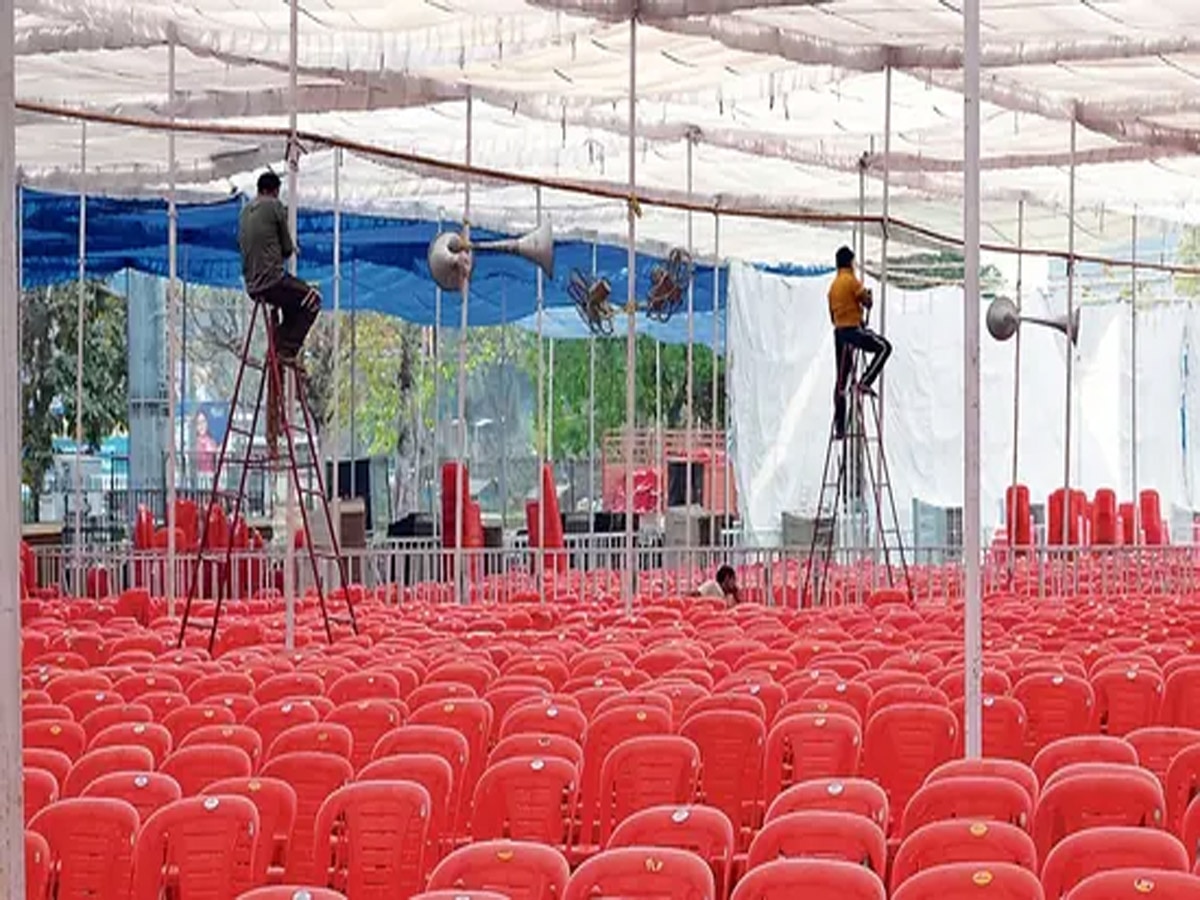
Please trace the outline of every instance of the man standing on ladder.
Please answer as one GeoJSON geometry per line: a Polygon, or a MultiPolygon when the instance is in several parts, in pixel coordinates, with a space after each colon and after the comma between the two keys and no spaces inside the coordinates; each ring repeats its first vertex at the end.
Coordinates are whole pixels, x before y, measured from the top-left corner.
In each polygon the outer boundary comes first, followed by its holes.
{"type": "Polygon", "coordinates": [[[257,181],[257,196],[243,208],[239,221],[239,245],[242,257],[245,287],[252,300],[265,303],[279,311],[281,318],[274,335],[275,350],[281,364],[299,368],[299,354],[305,340],[319,313],[322,299],[316,288],[298,279],[287,271],[285,264],[297,251],[289,230],[287,210],[279,198],[281,181],[278,175],[269,171],[262,174],[257,181]]]}
{"type": "Polygon", "coordinates": [[[836,370],[834,424],[835,437],[840,440],[845,437],[846,415],[846,393],[853,368],[853,350],[857,348],[871,355],[872,359],[857,384],[858,390],[870,392],[892,350],[892,346],[885,338],[866,327],[867,315],[873,303],[872,292],[863,285],[854,270],[855,254],[849,247],[843,246],[836,253],[837,272],[828,292],[829,312],[834,329],[836,370]]]}

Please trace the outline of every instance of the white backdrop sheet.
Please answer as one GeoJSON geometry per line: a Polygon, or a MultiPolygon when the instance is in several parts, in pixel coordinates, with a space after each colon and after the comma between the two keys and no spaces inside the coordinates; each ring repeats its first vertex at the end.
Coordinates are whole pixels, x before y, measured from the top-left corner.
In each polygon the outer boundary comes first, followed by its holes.
{"type": "MultiPolygon", "coordinates": [[[[738,492],[743,520],[752,536],[764,544],[777,539],[784,511],[811,516],[817,504],[832,409],[833,343],[826,302],[828,278],[784,278],[734,264],[729,289],[730,387],[738,492]]],[[[885,443],[901,527],[909,530],[913,497],[938,506],[961,506],[963,498],[963,325],[961,288],[945,287],[925,292],[888,291],[886,332],[895,349],[885,374],[885,443]]],[[[1200,310],[1185,303],[1138,309],[1138,487],[1160,491],[1163,511],[1195,508],[1200,474],[1200,310]]],[[[1072,485],[1089,491],[1111,486],[1122,500],[1132,497],[1131,308],[1127,302],[1084,306],[1074,374],[1071,470],[1072,485]]],[[[1022,333],[1019,479],[1030,487],[1033,503],[1042,502],[1064,479],[1063,453],[1066,339],[1056,332],[1031,326],[1022,333]]],[[[982,506],[985,529],[1001,525],[1004,492],[1011,479],[1015,342],[999,343],[982,333],[982,506]]],[[[1029,315],[1061,315],[1066,298],[1026,297],[1025,310],[1029,315]]]]}

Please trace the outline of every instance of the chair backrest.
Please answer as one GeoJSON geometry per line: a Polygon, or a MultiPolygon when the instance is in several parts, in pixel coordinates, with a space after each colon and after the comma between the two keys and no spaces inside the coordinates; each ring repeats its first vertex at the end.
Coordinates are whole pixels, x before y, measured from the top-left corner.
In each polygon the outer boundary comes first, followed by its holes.
{"type": "Polygon", "coordinates": [[[140,821],[144,823],[157,810],[182,798],[182,792],[177,782],[171,776],[158,772],[148,771],[140,772],[116,771],[96,778],[86,786],[80,796],[125,800],[138,811],[140,821]]]}
{"type": "Polygon", "coordinates": [[[903,812],[910,798],[937,766],[955,757],[958,743],[958,723],[948,708],[929,704],[897,703],[883,708],[868,720],[864,738],[863,775],[878,782],[887,793],[892,816],[896,819],[903,812]]]}
{"type": "Polygon", "coordinates": [[[952,760],[936,768],[926,779],[926,783],[953,777],[968,776],[985,776],[1006,778],[1018,784],[1026,791],[1032,805],[1036,806],[1040,791],[1040,783],[1036,775],[1028,765],[1017,760],[985,757],[981,759],[962,759],[952,760]]]}
{"type": "MultiPolygon", "coordinates": [[[[224,724],[236,724],[236,716],[232,710],[223,706],[205,705],[189,705],[171,708],[160,719],[161,724],[171,732],[174,747],[179,747],[186,736],[191,732],[205,725],[224,724]]],[[[149,702],[148,697],[142,697],[143,702],[149,702]]]]}
{"type": "Polygon", "coordinates": [[[1158,721],[1164,686],[1162,676],[1155,671],[1130,665],[1111,668],[1099,672],[1092,677],[1091,682],[1096,700],[1096,716],[1098,724],[1109,736],[1120,736],[1134,730],[1154,724],[1158,721]]]}
{"type": "Polygon", "coordinates": [[[1165,790],[1167,782],[1167,774],[1171,762],[1179,752],[1189,747],[1200,744],[1200,729],[1157,726],[1143,728],[1132,731],[1125,735],[1125,740],[1134,747],[1140,765],[1156,774],[1165,790]]]}
{"type": "Polygon", "coordinates": [[[461,796],[458,814],[458,826],[462,826],[467,819],[473,790],[486,764],[488,740],[490,736],[493,716],[491,708],[484,700],[473,698],[434,701],[414,710],[409,722],[416,725],[436,725],[454,729],[466,738],[469,749],[462,785],[464,792],[461,796]]]}
{"type": "Polygon", "coordinates": [[[552,701],[543,703],[525,704],[509,710],[499,727],[499,737],[504,738],[518,734],[535,733],[557,734],[577,742],[581,742],[587,727],[587,719],[580,710],[560,705],[552,701]]]}
{"type": "Polygon", "coordinates": [[[252,887],[251,868],[237,865],[239,846],[252,846],[252,856],[268,852],[255,805],[245,798],[228,795],[184,798],[162,807],[147,819],[139,833],[134,851],[134,889],[136,897],[158,897],[169,876],[180,896],[235,896],[252,887]]]}
{"type": "Polygon", "coordinates": [[[117,703],[100,706],[78,720],[89,740],[89,747],[96,736],[111,725],[122,723],[149,723],[153,721],[153,712],[147,705],[139,703],[117,703]]]}
{"type": "Polygon", "coordinates": [[[712,711],[688,716],[680,730],[682,736],[691,740],[699,748],[702,760],[701,787],[707,803],[723,810],[738,829],[750,824],[746,817],[760,792],[766,733],[763,720],[749,713],[733,711],[712,711]]]}
{"type": "Polygon", "coordinates": [[[72,759],[60,751],[46,748],[22,748],[22,760],[24,768],[38,768],[51,773],[53,775],[60,792],[72,765],[72,759]]]}
{"type": "Polygon", "coordinates": [[[60,751],[73,761],[83,754],[86,743],[86,734],[81,725],[73,721],[53,720],[37,720],[27,722],[22,725],[22,747],[28,749],[48,749],[60,751]]]}
{"type": "Polygon", "coordinates": [[[1155,780],[1142,770],[1134,769],[1129,774],[1110,771],[1065,778],[1048,786],[1043,792],[1035,812],[1032,834],[1042,861],[1055,845],[1069,835],[1101,825],[1162,828],[1166,820],[1165,802],[1155,780]]]}
{"type": "Polygon", "coordinates": [[[767,736],[763,772],[763,800],[768,806],[784,788],[812,778],[849,777],[857,774],[862,746],[861,729],[855,720],[843,715],[822,713],[801,713],[776,721],[767,736]]]}
{"type": "Polygon", "coordinates": [[[1183,748],[1172,758],[1167,771],[1165,794],[1168,806],[1168,823],[1172,831],[1178,831],[1185,812],[1194,798],[1200,791],[1200,744],[1183,748]]]}
{"type": "Polygon", "coordinates": [[[92,737],[88,749],[93,750],[104,747],[137,745],[148,749],[153,755],[155,768],[161,764],[173,747],[173,739],[169,731],[161,725],[151,722],[123,722],[107,726],[92,737]]]}
{"type": "Polygon", "coordinates": [[[199,746],[234,746],[244,751],[251,760],[252,768],[256,769],[261,761],[263,748],[261,736],[255,730],[243,724],[227,724],[225,725],[208,725],[200,727],[186,735],[181,743],[180,748],[199,746]]]}
{"type": "Polygon", "coordinates": [[[880,877],[862,866],[836,860],[816,859],[783,859],[763,864],[751,870],[739,882],[732,894],[731,900],[785,900],[802,897],[806,900],[886,900],[886,891],[880,877]]]}
{"type": "Polygon", "coordinates": [[[890,885],[893,892],[908,879],[917,873],[936,866],[963,862],[1012,864],[1037,872],[1038,862],[1035,845],[1026,831],[1005,822],[958,819],[927,824],[919,828],[902,841],[891,867],[890,885]]]}
{"type": "Polygon", "coordinates": [[[748,870],[780,858],[817,858],[838,859],[858,865],[865,865],[882,878],[886,875],[887,853],[886,838],[880,826],[866,818],[853,813],[819,810],[791,813],[775,818],[757,833],[750,846],[747,863],[748,870]]]}
{"type": "Polygon", "coordinates": [[[162,764],[160,771],[171,776],[179,783],[185,797],[197,795],[212,782],[225,778],[250,776],[252,769],[252,761],[245,751],[235,746],[200,745],[181,748],[173,752],[162,764]]]}
{"type": "Polygon", "coordinates": [[[357,772],[370,761],[373,749],[380,738],[402,723],[401,710],[398,706],[399,701],[376,699],[362,699],[341,704],[325,717],[324,723],[346,727],[352,738],[351,763],[357,772]]]}
{"type": "Polygon", "coordinates": [[[1028,870],[1012,864],[1000,862],[964,862],[937,866],[918,873],[907,879],[892,893],[892,900],[971,900],[984,895],[990,900],[1046,900],[1051,895],[1044,893],[1036,875],[1028,870]]]}
{"type": "Polygon", "coordinates": [[[989,776],[958,776],[928,782],[913,795],[903,813],[899,836],[905,837],[924,825],[943,820],[969,818],[1004,822],[1028,830],[1035,810],[1024,788],[1009,779],[989,776]]]}
{"type": "Polygon", "coordinates": [[[1096,873],[1080,881],[1067,896],[1068,900],[1139,900],[1149,895],[1158,900],[1188,900],[1200,896],[1200,875],[1146,867],[1142,868],[1125,868],[1096,873]]]}
{"type": "Polygon", "coordinates": [[[451,801],[455,793],[454,772],[444,758],[435,754],[404,753],[386,757],[371,762],[358,771],[356,781],[402,780],[414,782],[423,786],[431,798],[428,832],[428,840],[432,846],[451,837],[452,813],[451,801]]]}
{"type": "Polygon", "coordinates": [[[598,812],[600,846],[607,846],[613,827],[629,815],[642,809],[662,805],[684,806],[692,802],[697,789],[701,765],[700,749],[687,738],[674,735],[648,735],[628,739],[620,743],[609,752],[601,771],[598,812]]]}
{"type": "Polygon", "coordinates": [[[290,699],[268,703],[260,706],[248,715],[243,723],[258,732],[262,740],[264,751],[268,750],[279,735],[295,725],[317,723],[320,719],[320,714],[316,706],[308,700],[299,700],[290,699]]]}
{"type": "Polygon", "coordinates": [[[24,837],[26,900],[45,900],[51,876],[51,852],[46,839],[36,832],[26,831],[24,837]]]}
{"type": "Polygon", "coordinates": [[[1034,673],[1021,678],[1014,687],[1012,696],[1023,704],[1028,718],[1026,745],[1027,751],[1032,755],[1051,743],[1062,738],[1095,732],[1095,700],[1093,690],[1085,678],[1059,671],[1034,673]]]}
{"type": "Polygon", "coordinates": [[[437,865],[430,877],[428,887],[429,891],[492,891],[514,900],[556,900],[564,895],[570,875],[568,863],[561,853],[553,848],[534,843],[498,840],[472,843],[451,853],[437,865]]]}
{"type": "Polygon", "coordinates": [[[25,766],[23,771],[24,820],[27,824],[31,818],[47,806],[59,799],[59,786],[54,774],[44,769],[25,766]]]}
{"type": "Polygon", "coordinates": [[[1085,878],[1098,872],[1121,868],[1144,866],[1184,872],[1190,869],[1188,854],[1178,838],[1160,830],[1101,826],[1068,835],[1043,857],[1041,880],[1048,900],[1059,900],[1085,878]]]}
{"type": "Polygon", "coordinates": [[[223,779],[206,786],[204,795],[228,795],[244,797],[255,805],[259,816],[259,826],[267,851],[254,855],[253,845],[245,845],[239,848],[237,863],[251,872],[251,883],[260,884],[266,880],[268,870],[278,853],[285,862],[295,822],[297,801],[294,789],[284,781],[273,778],[253,776],[249,777],[223,779]]]}
{"type": "Polygon", "coordinates": [[[717,887],[719,896],[724,896],[720,889],[728,885],[737,842],[732,823],[722,811],[708,806],[659,806],[635,812],[618,824],[607,845],[608,849],[627,847],[669,847],[690,851],[705,859],[720,876],[717,887]]]}
{"type": "Polygon", "coordinates": [[[40,812],[29,822],[29,828],[46,838],[57,874],[58,897],[102,897],[106,900],[127,900],[132,897],[134,839],[140,824],[137,811],[125,801],[94,798],[74,798],[59,801],[40,812]]]}
{"type": "Polygon", "coordinates": [[[67,777],[62,793],[64,797],[77,797],[96,778],[114,772],[123,771],[144,772],[153,771],[155,767],[155,758],[151,751],[141,746],[118,745],[98,748],[85,753],[76,761],[67,777]]]}
{"type": "Polygon", "coordinates": [[[349,729],[342,725],[320,722],[295,725],[279,734],[267,749],[265,757],[267,761],[287,753],[306,752],[329,753],[350,761],[353,750],[353,737],[349,729]]]}
{"type": "Polygon", "coordinates": [[[291,699],[297,699],[324,695],[324,681],[314,673],[295,671],[273,675],[258,684],[254,692],[254,697],[260,705],[291,699]]]}
{"type": "Polygon", "coordinates": [[[488,759],[489,765],[511,758],[521,756],[537,756],[561,758],[575,765],[578,770],[582,771],[584,757],[582,748],[578,743],[563,735],[540,733],[513,734],[499,740],[492,749],[488,759]]]}
{"type": "Polygon", "coordinates": [[[1067,765],[1083,762],[1101,762],[1123,764],[1134,766],[1138,765],[1137,752],[1133,746],[1121,738],[1098,735],[1075,735],[1059,739],[1043,747],[1033,759],[1032,767],[1042,786],[1055,771],[1067,765]]]}
{"type": "Polygon", "coordinates": [[[578,783],[578,772],[572,764],[555,757],[516,757],[493,765],[484,771],[475,790],[471,823],[472,838],[485,840],[502,838],[533,841],[554,846],[565,846],[573,819],[578,783]]]}
{"type": "Polygon", "coordinates": [[[889,685],[876,690],[867,707],[865,715],[868,722],[879,711],[895,704],[918,704],[931,705],[949,708],[949,699],[943,691],[929,684],[914,683],[889,685]]]}
{"type": "Polygon", "coordinates": [[[403,897],[416,893],[424,886],[427,863],[425,853],[428,832],[430,796],[422,786],[408,781],[361,781],[335,789],[322,804],[315,820],[316,858],[318,862],[333,859],[337,881],[346,885],[347,893],[353,897],[403,897]]]}
{"type": "Polygon", "coordinates": [[[602,851],[584,862],[571,877],[562,896],[562,900],[589,900],[595,895],[637,900],[642,897],[657,900],[713,900],[716,891],[713,875],[706,863],[694,854],[671,848],[624,848],[602,851]]]}
{"type": "Polygon", "coordinates": [[[352,779],[354,771],[347,760],[334,754],[307,752],[297,752],[282,755],[266,763],[260,774],[265,777],[276,778],[290,784],[297,796],[296,818],[291,841],[289,845],[285,879],[299,883],[319,883],[322,876],[315,850],[316,844],[315,828],[318,812],[327,797],[352,779]]]}
{"type": "Polygon", "coordinates": [[[865,817],[885,828],[889,820],[889,805],[886,793],[878,784],[861,778],[831,779],[815,779],[797,784],[779,794],[767,809],[764,822],[769,822],[778,817],[791,812],[820,809],[852,812],[865,817]]]}

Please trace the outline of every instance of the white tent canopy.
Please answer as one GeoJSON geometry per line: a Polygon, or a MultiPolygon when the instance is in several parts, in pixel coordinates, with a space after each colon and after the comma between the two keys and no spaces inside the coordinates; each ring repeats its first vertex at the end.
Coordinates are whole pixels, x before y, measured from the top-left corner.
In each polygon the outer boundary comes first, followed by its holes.
{"type": "MultiPolygon", "coordinates": [[[[754,5],[724,0],[642,0],[637,52],[639,191],[684,192],[688,136],[694,139],[694,192],[730,211],[801,209],[857,214],[861,168],[868,214],[878,215],[885,171],[891,183],[891,216],[954,237],[961,234],[962,133],[961,16],[937,0],[830,0],[818,4],[754,5]],[[883,155],[888,67],[891,71],[891,154],[883,155]]],[[[472,162],[493,170],[618,187],[626,177],[629,3],[501,0],[487,4],[324,0],[300,5],[297,51],[299,129],[456,163],[465,159],[467,92],[473,96],[472,162]]],[[[1131,211],[1180,223],[1200,221],[1200,90],[1200,6],[1188,0],[985,0],[983,7],[983,241],[1014,247],[1018,199],[1026,200],[1025,246],[1065,249],[1071,118],[1077,128],[1077,250],[1104,252],[1127,244],[1131,211]]],[[[28,104],[162,120],[170,115],[211,125],[287,128],[290,10],[277,0],[194,0],[188,3],[100,0],[25,0],[17,4],[18,98],[28,104]],[[169,48],[175,51],[175,104],[168,97],[169,48]]],[[[345,208],[459,217],[463,201],[456,175],[364,158],[348,164],[342,189],[345,208]]],[[[87,132],[87,189],[120,193],[162,193],[168,162],[165,133],[93,124],[87,132]]],[[[282,159],[285,140],[277,136],[180,135],[176,148],[181,183],[194,192],[225,194],[256,168],[282,159]]],[[[79,188],[80,125],[26,109],[18,124],[19,159],[26,184],[79,188]]],[[[727,218],[722,224],[722,255],[765,261],[825,262],[834,239],[811,229],[727,218]]],[[[546,208],[563,229],[616,239],[624,234],[624,204],[555,190],[545,197],[546,208]]],[[[525,227],[533,218],[533,189],[486,183],[473,191],[473,219],[497,227],[525,227]]],[[[311,146],[299,179],[304,203],[332,205],[328,155],[311,146]]],[[[638,232],[645,241],[682,242],[683,215],[650,209],[638,232]]],[[[712,227],[696,228],[697,250],[711,251],[712,227]]]]}

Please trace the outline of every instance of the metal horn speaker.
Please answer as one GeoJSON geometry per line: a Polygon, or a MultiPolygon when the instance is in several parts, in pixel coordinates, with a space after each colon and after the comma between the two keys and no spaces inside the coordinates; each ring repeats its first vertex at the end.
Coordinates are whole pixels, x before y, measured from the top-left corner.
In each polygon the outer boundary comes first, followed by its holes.
{"type": "Polygon", "coordinates": [[[986,317],[987,328],[992,337],[999,341],[1006,341],[1014,336],[1022,323],[1030,323],[1052,328],[1066,335],[1073,346],[1077,344],[1080,325],[1080,310],[1077,306],[1070,317],[1064,316],[1049,318],[1022,316],[1014,302],[1006,297],[998,297],[992,301],[987,310],[986,317]]]}
{"type": "Polygon", "coordinates": [[[458,291],[471,274],[474,252],[510,253],[536,264],[549,278],[553,278],[554,258],[554,246],[551,225],[547,222],[530,232],[517,238],[469,244],[458,232],[446,232],[437,236],[429,246],[427,258],[431,276],[437,285],[447,291],[458,291]]]}

